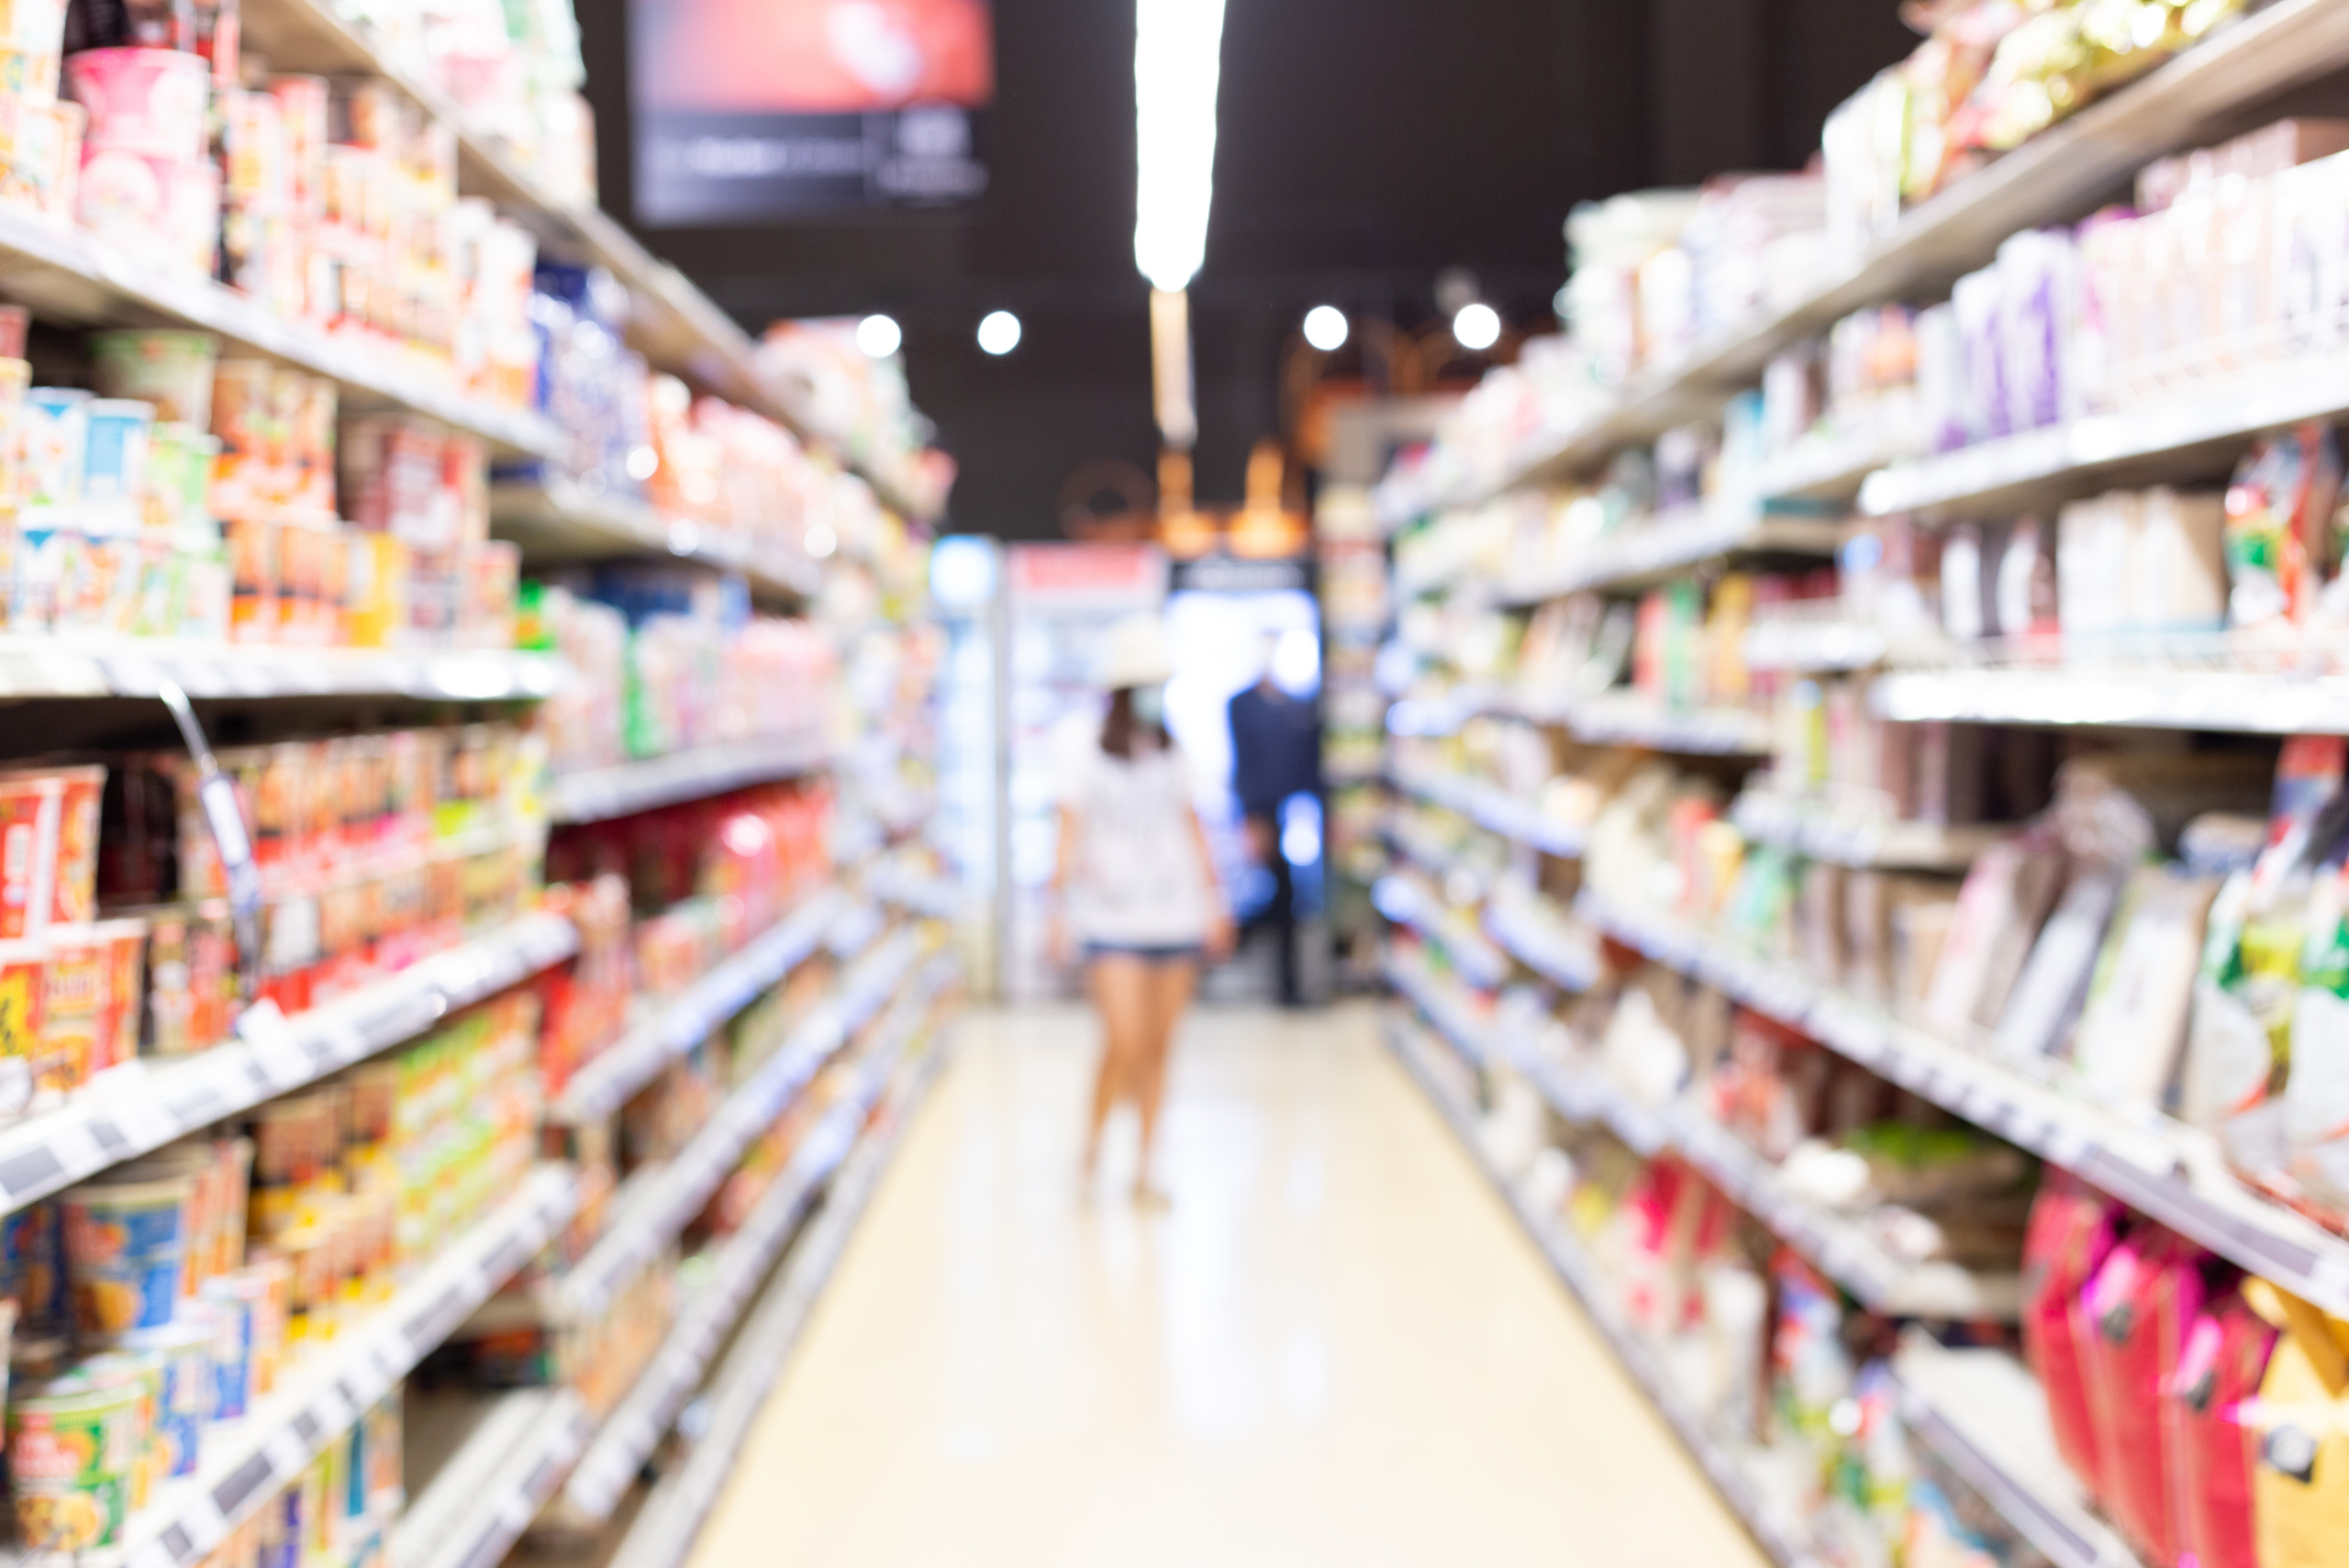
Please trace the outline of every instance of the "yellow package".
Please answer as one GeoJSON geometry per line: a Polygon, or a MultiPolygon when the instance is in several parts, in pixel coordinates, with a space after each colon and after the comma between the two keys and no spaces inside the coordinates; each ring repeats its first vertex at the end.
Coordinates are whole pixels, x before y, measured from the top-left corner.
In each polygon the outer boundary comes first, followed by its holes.
{"type": "Polygon", "coordinates": [[[2244,1297],[2263,1318],[2283,1331],[2263,1380],[2254,1419],[2261,1437],[2253,1477],[2254,1524],[2261,1568],[2321,1568],[2340,1562],[2342,1543],[2349,1539],[2349,1326],[2267,1283],[2254,1279],[2244,1285],[2244,1297]]]}

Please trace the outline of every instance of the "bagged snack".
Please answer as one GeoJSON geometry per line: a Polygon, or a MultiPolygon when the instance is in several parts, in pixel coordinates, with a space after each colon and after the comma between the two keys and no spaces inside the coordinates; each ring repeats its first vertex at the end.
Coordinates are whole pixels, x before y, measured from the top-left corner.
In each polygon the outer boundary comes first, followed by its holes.
{"type": "Polygon", "coordinates": [[[2224,542],[2230,586],[2229,620],[2241,629],[2303,623],[2314,606],[2330,551],[2329,530],[2341,486],[2340,459],[2328,428],[2310,425],[2286,435],[2264,438],[2240,465],[2226,495],[2224,542]]]}
{"type": "Polygon", "coordinates": [[[2084,1360],[2089,1352],[2073,1307],[2112,1249],[2125,1209],[2066,1174],[2050,1173],[2032,1210],[2025,1245],[2021,1331],[2025,1358],[2045,1391],[2056,1449],[2068,1467],[2093,1495],[2107,1494],[2106,1463],[2099,1429],[2091,1413],[2084,1360]]]}
{"type": "Polygon", "coordinates": [[[2260,1445],[2247,1406],[2255,1399],[2276,1342],[2276,1331],[2232,1290],[2215,1298],[2189,1327],[2176,1371],[2167,1386],[2162,1410],[2169,1429],[2165,1441],[2176,1467],[2176,1522],[2180,1551],[2204,1568],[2258,1568],[2253,1507],[2254,1475],[2260,1445]]]}

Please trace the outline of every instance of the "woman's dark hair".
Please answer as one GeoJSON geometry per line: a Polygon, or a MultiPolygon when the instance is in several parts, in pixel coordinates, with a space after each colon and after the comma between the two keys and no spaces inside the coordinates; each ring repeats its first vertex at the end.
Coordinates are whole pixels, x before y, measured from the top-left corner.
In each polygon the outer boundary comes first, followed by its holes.
{"type": "Polygon", "coordinates": [[[1133,704],[1134,688],[1119,688],[1112,693],[1101,731],[1100,745],[1105,753],[1129,762],[1135,756],[1138,739],[1146,737],[1160,750],[1171,747],[1170,736],[1163,724],[1142,724],[1136,716],[1133,704]]]}

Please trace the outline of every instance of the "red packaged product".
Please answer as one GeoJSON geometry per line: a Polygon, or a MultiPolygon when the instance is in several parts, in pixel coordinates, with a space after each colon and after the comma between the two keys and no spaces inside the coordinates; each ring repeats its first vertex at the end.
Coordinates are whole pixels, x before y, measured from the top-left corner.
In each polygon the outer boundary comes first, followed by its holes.
{"type": "Polygon", "coordinates": [[[2108,1485],[2101,1495],[2109,1511],[2154,1562],[2176,1562],[2177,1533],[2170,1488],[2172,1464],[2165,1448],[2162,1397],[2178,1365],[2187,1332],[2203,1302],[2202,1252],[2158,1226],[2134,1229],[2113,1247],[2078,1305],[2088,1349],[2084,1366],[2108,1485]]]}
{"type": "Polygon", "coordinates": [[[2232,1290],[2193,1320],[2162,1406],[2172,1464],[2180,1560],[2201,1568],[2258,1568],[2253,1506],[2253,1474],[2261,1438],[2246,1418],[2246,1405],[2257,1397],[2277,1334],[2232,1290]]]}
{"type": "Polygon", "coordinates": [[[2025,1358],[2046,1393],[2056,1447],[2065,1462],[2093,1496],[2110,1495],[2097,1427],[2090,1414],[2083,1347],[2073,1308],[2113,1246],[2124,1209],[2066,1175],[2051,1172],[2032,1212],[2024,1251],[2024,1302],[2021,1327],[2025,1358]]]}

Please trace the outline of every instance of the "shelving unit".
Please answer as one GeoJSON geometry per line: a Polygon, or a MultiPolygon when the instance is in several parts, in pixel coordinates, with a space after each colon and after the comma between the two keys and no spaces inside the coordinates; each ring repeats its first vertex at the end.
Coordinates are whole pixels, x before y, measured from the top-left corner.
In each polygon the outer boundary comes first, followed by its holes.
{"type": "Polygon", "coordinates": [[[1889,673],[1871,684],[1870,708],[1878,717],[1907,722],[1931,721],[2080,728],[2139,728],[2275,735],[2349,733],[2349,675],[2276,670],[2176,668],[2148,664],[2050,668],[1963,668],[1889,673]]]}
{"type": "Polygon", "coordinates": [[[1390,874],[1374,887],[1374,902],[1389,919],[1410,928],[1441,946],[1464,978],[1486,990],[1496,989],[1507,980],[1510,961],[1473,925],[1447,908],[1434,891],[1415,878],[1390,874]]]}
{"type": "Polygon", "coordinates": [[[2081,217],[2154,158],[2206,142],[2232,128],[2243,107],[2349,65],[2349,6],[2337,0],[2282,0],[2190,49],[2138,81],[2106,96],[1904,214],[1889,229],[1786,309],[1751,318],[1676,361],[1636,374],[1620,394],[1569,430],[1542,432],[1528,440],[1496,482],[1439,502],[1437,508],[1472,505],[1495,494],[1569,475],[1602,461],[1615,450],[1713,411],[1741,384],[1754,382],[1774,354],[1865,306],[1929,293],[1992,261],[1998,244],[2018,231],[2081,217]]]}
{"type": "Polygon", "coordinates": [[[651,1490],[612,1559],[613,1568],[676,1568],[687,1559],[749,1436],[751,1425],[793,1354],[812,1312],[895,1154],[905,1129],[944,1064],[947,1048],[934,1045],[908,1072],[907,1080],[834,1179],[821,1213],[805,1233],[708,1383],[708,1418],[682,1466],[663,1477],[651,1490]]]}
{"type": "Polygon", "coordinates": [[[1949,827],[1927,822],[1897,820],[1868,813],[1839,813],[1817,804],[1749,787],[1733,802],[1730,818],[1747,840],[1772,845],[1816,860],[1849,868],[1961,872],[1983,851],[2017,830],[2011,826],[1949,827]]]}
{"type": "Polygon", "coordinates": [[[728,1096],[707,1123],[673,1159],[632,1177],[614,1200],[615,1221],[593,1248],[553,1289],[551,1307],[559,1322],[599,1318],[618,1294],[690,1224],[753,1141],[769,1129],[816,1074],[881,1007],[923,954],[923,938],[905,929],[866,957],[774,1054],[728,1096]]]}
{"type": "Polygon", "coordinates": [[[765,599],[793,601],[808,599],[820,588],[821,573],[813,561],[769,559],[682,519],[672,523],[649,505],[625,497],[588,495],[564,482],[551,481],[542,484],[504,484],[492,489],[492,515],[498,535],[518,541],[533,559],[553,562],[591,561],[629,555],[664,556],[741,573],[754,595],[765,599]]]}
{"type": "Polygon", "coordinates": [[[572,955],[578,946],[575,929],[560,916],[538,915],[431,958],[338,1002],[299,1015],[274,1030],[252,1029],[245,1040],[182,1059],[140,1058],[96,1077],[61,1106],[0,1129],[0,1212],[13,1211],[95,1174],[417,1037],[452,1011],[498,994],[572,955]]]}
{"type": "Polygon", "coordinates": [[[1586,837],[1578,828],[1548,820],[1531,805],[1519,801],[1497,787],[1456,775],[1400,769],[1392,776],[1397,787],[1428,802],[1459,813],[1487,830],[1553,856],[1567,857],[1580,855],[1586,837]]]}
{"type": "Polygon", "coordinates": [[[557,777],[551,791],[550,816],[559,825],[601,821],[821,771],[829,762],[830,747],[820,735],[755,739],[702,748],[590,772],[573,773],[557,777]]]}
{"type": "Polygon", "coordinates": [[[596,1430],[592,1416],[579,1395],[567,1389],[522,1388],[499,1396],[495,1410],[442,1465],[440,1475],[402,1516],[391,1540],[392,1560],[409,1568],[496,1568],[556,1489],[596,1430]]]}
{"type": "Polygon", "coordinates": [[[1496,895],[1487,902],[1484,922],[1485,932],[1525,967],[1569,992],[1584,992],[1597,983],[1602,966],[1597,942],[1590,934],[1549,913],[1533,895],[1511,893],[1496,895]]]}
{"type": "Polygon", "coordinates": [[[562,661],[546,654],[495,650],[441,651],[179,643],[159,639],[68,636],[0,637],[0,699],[117,697],[155,698],[167,680],[197,699],[264,699],[378,696],[446,702],[538,701],[554,694],[572,674],[562,661]]]}
{"type": "Polygon", "coordinates": [[[1540,574],[1528,583],[1509,582],[1502,590],[1501,602],[1520,606],[1586,591],[1626,591],[1706,562],[1731,556],[1799,555],[1831,556],[1846,530],[1842,521],[1772,516],[1747,506],[1698,507],[1626,525],[1599,540],[1568,567],[1540,574]]]}
{"type": "Polygon", "coordinates": [[[311,1460],[347,1432],[365,1409],[419,1362],[568,1222],[578,1201],[573,1176],[565,1167],[537,1171],[521,1191],[473,1227],[383,1308],[342,1331],[306,1361],[244,1421],[222,1424],[208,1433],[196,1473],[164,1485],[131,1522],[121,1558],[127,1568],[193,1568],[239,1523],[281,1486],[298,1482],[311,1460]]]}
{"type": "Polygon", "coordinates": [[[562,1506],[570,1518],[601,1523],[613,1517],[646,1461],[709,1371],[710,1365],[827,1182],[847,1159],[914,1035],[930,1017],[937,996],[957,973],[954,960],[942,955],[931,960],[894,1002],[856,1088],[835,1103],[751,1216],[719,1252],[708,1279],[691,1298],[654,1360],[599,1430],[561,1492],[562,1506]]]}
{"type": "Polygon", "coordinates": [[[1673,1431],[1766,1554],[1782,1568],[1824,1568],[1798,1523],[1785,1518],[1765,1501],[1766,1492],[1743,1456],[1708,1430],[1666,1373],[1658,1357],[1631,1331],[1595,1262],[1558,1218],[1536,1211],[1512,1180],[1486,1153],[1470,1107],[1454,1096],[1428,1060],[1435,1047],[1408,1021],[1390,1014],[1383,1021],[1388,1046],[1423,1090],[1609,1344],[1618,1361],[1664,1416],[1673,1431]]]}

